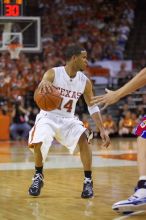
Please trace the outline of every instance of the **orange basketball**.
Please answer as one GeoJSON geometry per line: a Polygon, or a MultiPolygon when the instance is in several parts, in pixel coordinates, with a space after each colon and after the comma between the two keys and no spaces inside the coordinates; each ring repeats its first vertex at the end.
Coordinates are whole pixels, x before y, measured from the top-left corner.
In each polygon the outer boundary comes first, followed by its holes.
{"type": "Polygon", "coordinates": [[[51,93],[49,92],[45,93],[41,91],[41,90],[37,88],[35,91],[34,96],[34,100],[40,109],[47,111],[51,111],[57,109],[61,104],[62,99],[59,92],[56,88],[52,86],[51,89],[51,93]]]}

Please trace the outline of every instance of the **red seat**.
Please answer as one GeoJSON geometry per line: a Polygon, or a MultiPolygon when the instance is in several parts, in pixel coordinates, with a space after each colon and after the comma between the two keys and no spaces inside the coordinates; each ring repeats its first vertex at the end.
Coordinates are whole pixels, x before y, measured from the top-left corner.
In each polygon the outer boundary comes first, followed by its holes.
{"type": "Polygon", "coordinates": [[[10,130],[9,132],[10,124],[10,117],[6,115],[0,115],[0,140],[9,140],[10,136],[10,130]]]}
{"type": "Polygon", "coordinates": [[[108,68],[93,67],[89,67],[87,68],[87,72],[88,72],[90,76],[99,76],[108,77],[110,74],[110,72],[108,68]]]}

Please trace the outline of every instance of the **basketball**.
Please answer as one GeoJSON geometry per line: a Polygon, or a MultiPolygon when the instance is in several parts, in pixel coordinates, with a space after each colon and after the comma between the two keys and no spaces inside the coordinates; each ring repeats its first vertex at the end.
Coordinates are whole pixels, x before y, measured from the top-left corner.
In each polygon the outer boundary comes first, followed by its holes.
{"type": "Polygon", "coordinates": [[[51,111],[56,109],[59,108],[59,107],[61,103],[62,99],[59,92],[56,88],[52,86],[51,88],[51,92],[48,91],[47,93],[42,92],[39,88],[36,89],[34,95],[34,100],[39,108],[46,111],[51,111]]]}

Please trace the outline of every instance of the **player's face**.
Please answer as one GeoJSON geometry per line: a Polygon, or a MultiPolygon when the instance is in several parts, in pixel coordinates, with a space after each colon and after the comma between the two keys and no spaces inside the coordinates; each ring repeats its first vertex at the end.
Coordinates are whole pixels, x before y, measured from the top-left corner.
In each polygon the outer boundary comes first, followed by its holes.
{"type": "Polygon", "coordinates": [[[77,66],[79,70],[85,70],[85,68],[86,68],[88,63],[87,56],[87,52],[86,51],[82,51],[80,55],[78,56],[77,57],[77,66]]]}

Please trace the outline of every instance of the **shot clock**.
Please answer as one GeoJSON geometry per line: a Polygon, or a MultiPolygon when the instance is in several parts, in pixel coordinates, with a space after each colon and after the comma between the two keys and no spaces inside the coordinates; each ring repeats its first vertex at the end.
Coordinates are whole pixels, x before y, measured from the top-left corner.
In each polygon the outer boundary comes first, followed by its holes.
{"type": "Polygon", "coordinates": [[[11,59],[17,59],[19,58],[19,53],[18,53],[18,57],[17,54],[11,53],[14,52],[19,52],[21,51],[25,53],[25,52],[29,53],[36,52],[41,52],[42,48],[41,41],[41,18],[36,16],[26,16],[25,10],[26,4],[28,7],[32,0],[26,1],[28,0],[0,0],[0,53],[4,51],[8,51],[10,54],[11,59]]]}
{"type": "Polygon", "coordinates": [[[8,17],[12,17],[23,16],[23,1],[25,0],[0,0],[0,16],[8,17]]]}

